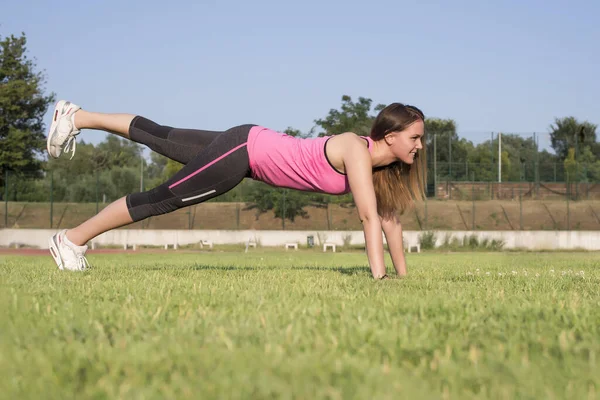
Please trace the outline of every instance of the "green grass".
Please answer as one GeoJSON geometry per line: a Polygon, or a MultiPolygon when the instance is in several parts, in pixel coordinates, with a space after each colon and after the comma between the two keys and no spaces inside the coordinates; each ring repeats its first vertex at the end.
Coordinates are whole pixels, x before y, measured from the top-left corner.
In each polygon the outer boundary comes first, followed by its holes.
{"type": "Polygon", "coordinates": [[[409,276],[404,279],[372,281],[363,253],[320,254],[315,252],[185,253],[173,252],[88,256],[95,269],[82,273],[57,272],[50,257],[0,257],[0,392],[4,398],[111,399],[215,398],[392,399],[483,399],[594,399],[600,397],[600,256],[596,253],[512,253],[408,254],[409,276]]]}

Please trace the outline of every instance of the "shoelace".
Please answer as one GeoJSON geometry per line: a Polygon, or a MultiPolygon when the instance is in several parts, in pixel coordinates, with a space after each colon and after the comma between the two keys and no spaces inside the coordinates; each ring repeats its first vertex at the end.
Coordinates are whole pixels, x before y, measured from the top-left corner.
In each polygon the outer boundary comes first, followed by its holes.
{"type": "Polygon", "coordinates": [[[72,145],[72,154],[70,160],[74,157],[76,149],[76,140],[75,136],[70,136],[67,140],[67,141],[64,148],[64,152],[66,153],[70,151],[72,145]]]}

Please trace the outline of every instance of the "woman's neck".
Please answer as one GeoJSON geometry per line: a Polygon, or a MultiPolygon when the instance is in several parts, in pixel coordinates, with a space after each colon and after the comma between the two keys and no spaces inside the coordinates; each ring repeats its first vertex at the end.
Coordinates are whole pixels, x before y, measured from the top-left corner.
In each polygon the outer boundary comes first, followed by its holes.
{"type": "Polygon", "coordinates": [[[393,163],[397,161],[397,160],[390,150],[389,146],[385,142],[384,140],[373,140],[373,148],[371,154],[372,164],[373,168],[386,166],[393,163]]]}

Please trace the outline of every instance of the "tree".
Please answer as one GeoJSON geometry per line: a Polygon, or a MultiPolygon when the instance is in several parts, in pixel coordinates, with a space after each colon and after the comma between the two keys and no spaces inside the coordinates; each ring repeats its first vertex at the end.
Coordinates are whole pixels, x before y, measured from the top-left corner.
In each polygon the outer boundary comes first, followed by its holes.
{"type": "MultiPolygon", "coordinates": [[[[450,146],[454,146],[459,139],[456,130],[456,125],[454,121],[449,119],[430,118],[426,118],[425,125],[425,139],[428,153],[427,158],[431,168],[435,156],[438,163],[444,163],[445,165],[444,169],[447,170],[450,157],[450,146]],[[435,150],[434,147],[434,139],[435,141],[435,150]]],[[[453,147],[452,156],[453,161],[457,160],[456,155],[453,147]]]]}
{"type": "MultiPolygon", "coordinates": [[[[461,139],[458,135],[455,121],[451,119],[426,118],[425,123],[425,137],[427,149],[428,170],[433,171],[434,157],[437,162],[437,173],[438,177],[443,178],[449,177],[454,180],[471,180],[471,174],[468,169],[467,162],[473,162],[469,160],[469,155],[474,149],[473,143],[465,139],[461,139]]],[[[433,174],[428,174],[429,183],[433,183],[433,174]]]]}
{"type": "Polygon", "coordinates": [[[282,132],[288,135],[293,137],[304,138],[308,138],[312,137],[314,132],[314,128],[312,129],[307,133],[303,133],[299,130],[291,127],[288,127],[282,132]]]}
{"type": "Polygon", "coordinates": [[[175,175],[184,165],[174,160],[168,158],[156,152],[151,152],[151,161],[148,165],[147,170],[147,177],[148,179],[144,189],[149,190],[154,188],[164,183],[175,175]]]}
{"type": "Polygon", "coordinates": [[[439,135],[446,134],[446,135],[450,134],[453,140],[458,138],[455,120],[450,119],[430,118],[426,118],[425,125],[426,139],[428,144],[433,144],[433,134],[439,135]]]}
{"type": "MultiPolygon", "coordinates": [[[[369,136],[372,124],[376,116],[370,114],[372,100],[364,97],[359,97],[358,102],[353,102],[350,96],[343,94],[341,110],[330,109],[329,114],[323,119],[316,119],[315,123],[324,130],[317,135],[321,137],[324,136],[340,134],[346,132],[353,132],[359,135],[369,136]]],[[[373,109],[377,113],[386,107],[385,105],[379,104],[373,109]]]]}
{"type": "Polygon", "coordinates": [[[48,160],[43,167],[47,171],[52,171],[55,176],[64,176],[73,180],[75,175],[79,175],[94,174],[95,171],[104,167],[103,162],[103,155],[99,154],[96,147],[91,143],[87,143],[84,141],[77,142],[76,156],[72,159],[66,154],[58,159],[50,158],[48,160]]]}
{"type": "Polygon", "coordinates": [[[471,172],[469,179],[473,177],[475,181],[493,181],[497,175],[496,171],[492,171],[491,165],[492,161],[492,155],[490,151],[490,146],[489,141],[478,144],[468,155],[468,160],[471,172]]]}
{"type": "MultiPolygon", "coordinates": [[[[518,135],[501,133],[502,149],[502,182],[510,181],[531,180],[535,177],[536,145],[532,138],[525,138],[518,135]]],[[[468,180],[472,177],[477,181],[497,181],[498,177],[498,143],[497,138],[493,142],[487,140],[474,146],[469,142],[464,139],[458,139],[457,145],[453,145],[453,168],[458,168],[457,173],[453,172],[453,176],[461,176],[460,163],[455,162],[455,152],[460,156],[461,152],[466,152],[468,161],[468,180]]],[[[539,158],[539,162],[548,161],[548,158],[539,158]]]]}
{"type": "Polygon", "coordinates": [[[137,165],[139,169],[139,162],[142,152],[142,147],[138,144],[132,141],[126,140],[110,134],[104,141],[98,144],[96,152],[97,157],[96,162],[99,168],[127,167],[137,165]]]}
{"type": "MultiPolygon", "coordinates": [[[[503,154],[502,167],[502,181],[517,181],[526,180],[533,181],[536,177],[536,173],[540,168],[538,163],[537,146],[532,137],[524,137],[514,134],[507,134],[501,133],[501,146],[503,154]],[[509,168],[504,161],[504,151],[509,160],[509,164],[514,167],[509,168]]],[[[495,162],[497,167],[497,140],[494,147],[495,162]]],[[[497,172],[495,176],[497,179],[497,172]]]]}
{"type": "Polygon", "coordinates": [[[561,164],[558,160],[558,156],[547,151],[548,150],[544,150],[538,153],[539,173],[539,181],[544,182],[565,181],[564,169],[561,164]]]}
{"type": "Polygon", "coordinates": [[[41,72],[35,72],[36,66],[26,55],[26,38],[23,33],[20,37],[11,36],[4,39],[0,38],[0,183],[4,183],[5,171],[11,171],[17,173],[39,174],[41,170],[41,160],[38,156],[45,148],[45,129],[43,118],[47,111],[49,105],[55,101],[55,94],[44,95],[45,75],[41,72]]]}
{"type": "Polygon", "coordinates": [[[309,204],[309,199],[306,193],[295,190],[291,190],[283,188],[276,188],[261,182],[254,182],[250,185],[248,198],[260,214],[272,209],[276,218],[287,219],[293,222],[297,216],[305,217],[307,213],[303,208],[309,204]]]}
{"type": "Polygon", "coordinates": [[[149,182],[152,182],[155,180],[158,180],[156,185],[151,183],[146,187],[153,187],[159,184],[162,183],[162,175],[165,168],[169,159],[166,157],[156,152],[150,152],[150,163],[147,164],[146,171],[147,177],[149,182]]]}
{"type": "Polygon", "coordinates": [[[575,158],[575,149],[573,148],[568,149],[568,154],[564,161],[564,167],[567,174],[568,172],[568,180],[571,182],[596,182],[600,177],[600,160],[596,160],[589,146],[586,146],[581,152],[578,159],[575,158]]]}
{"type": "Polygon", "coordinates": [[[512,168],[512,163],[509,157],[509,153],[506,151],[501,151],[501,156],[500,160],[501,166],[501,181],[503,182],[510,181],[509,176],[511,172],[512,168]]]}
{"type": "Polygon", "coordinates": [[[597,126],[587,121],[579,122],[575,117],[566,117],[561,119],[555,118],[555,125],[550,126],[551,145],[561,161],[566,160],[570,148],[574,149],[574,156],[576,160],[580,151],[586,145],[593,146],[592,150],[598,149],[595,147],[596,139],[596,130],[597,126]]]}

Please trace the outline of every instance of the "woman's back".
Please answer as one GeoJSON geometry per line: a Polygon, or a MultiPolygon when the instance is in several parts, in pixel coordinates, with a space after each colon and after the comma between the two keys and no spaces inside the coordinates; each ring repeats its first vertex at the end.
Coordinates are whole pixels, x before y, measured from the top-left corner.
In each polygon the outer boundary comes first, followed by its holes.
{"type": "Polygon", "coordinates": [[[248,155],[253,178],[275,186],[307,191],[335,194],[349,193],[350,189],[346,175],[339,172],[331,165],[325,153],[325,143],[332,137],[302,138],[294,137],[259,126],[255,126],[250,131],[248,139],[248,155]]]}

